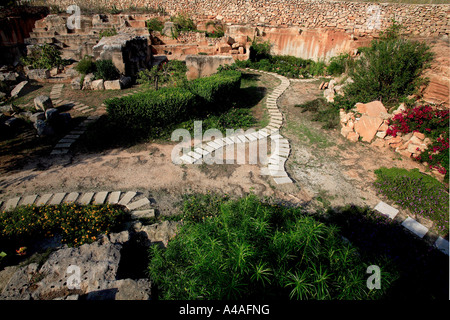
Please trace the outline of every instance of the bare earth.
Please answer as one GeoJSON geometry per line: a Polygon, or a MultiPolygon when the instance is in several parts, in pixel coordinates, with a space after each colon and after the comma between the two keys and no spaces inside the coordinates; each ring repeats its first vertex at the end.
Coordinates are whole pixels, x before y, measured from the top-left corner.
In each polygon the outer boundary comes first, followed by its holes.
{"type": "Polygon", "coordinates": [[[99,153],[67,155],[55,157],[43,156],[29,160],[22,168],[2,174],[0,181],[1,198],[4,200],[17,195],[69,192],[131,190],[139,191],[150,197],[162,214],[174,214],[183,194],[198,192],[215,192],[238,196],[251,192],[261,196],[272,196],[280,200],[298,204],[330,204],[334,206],[350,204],[374,206],[379,200],[372,186],[375,177],[373,171],[381,166],[425,169],[420,164],[408,159],[401,158],[391,150],[380,149],[361,143],[351,143],[342,137],[337,130],[324,130],[319,123],[311,122],[306,114],[294,106],[314,99],[321,94],[316,82],[294,82],[278,101],[285,118],[281,133],[289,139],[291,144],[291,154],[286,164],[287,172],[295,182],[293,186],[288,187],[276,185],[271,178],[260,175],[260,168],[256,165],[196,165],[180,166],[172,163],[171,154],[174,144],[147,143],[127,149],[115,149],[99,153]]]}

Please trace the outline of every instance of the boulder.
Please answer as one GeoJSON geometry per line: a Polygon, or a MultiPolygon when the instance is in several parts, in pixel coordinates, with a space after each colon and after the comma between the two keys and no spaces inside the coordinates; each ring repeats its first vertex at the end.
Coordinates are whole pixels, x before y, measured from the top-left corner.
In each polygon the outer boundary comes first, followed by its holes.
{"type": "Polygon", "coordinates": [[[36,128],[38,137],[39,136],[50,136],[55,134],[54,129],[50,126],[48,122],[43,120],[38,120],[34,123],[34,127],[36,128]]]}
{"type": "Polygon", "coordinates": [[[379,127],[383,123],[383,119],[374,117],[366,116],[368,115],[363,115],[355,124],[355,132],[356,132],[361,136],[362,140],[363,141],[367,142],[371,142],[375,136],[379,127]]]}
{"type": "Polygon", "coordinates": [[[121,76],[119,81],[120,81],[121,88],[127,88],[131,86],[132,85],[132,81],[131,77],[121,76]]]}
{"type": "Polygon", "coordinates": [[[137,76],[139,70],[146,68],[151,59],[152,54],[146,37],[136,36],[132,34],[121,33],[110,37],[103,37],[93,48],[93,55],[95,60],[106,60],[110,59],[122,75],[133,77],[137,76]]]}
{"type": "Polygon", "coordinates": [[[91,89],[94,90],[105,90],[104,81],[103,79],[98,79],[100,80],[96,80],[92,81],[91,85],[91,89]]]}
{"type": "Polygon", "coordinates": [[[50,78],[50,71],[47,69],[32,69],[27,72],[27,78],[41,82],[42,82],[50,78]]]}
{"type": "Polygon", "coordinates": [[[359,135],[357,132],[353,131],[352,131],[347,135],[347,139],[351,142],[356,142],[358,141],[360,136],[359,135]]]}
{"type": "Polygon", "coordinates": [[[111,81],[104,81],[104,86],[105,90],[121,90],[121,85],[120,80],[113,80],[111,81]]]}
{"type": "Polygon", "coordinates": [[[382,115],[386,113],[387,113],[387,111],[383,104],[379,101],[373,101],[371,102],[366,104],[358,103],[356,104],[356,108],[359,113],[366,114],[371,117],[383,117],[382,115]]]}
{"type": "Polygon", "coordinates": [[[85,75],[83,83],[82,90],[91,90],[92,88],[92,83],[95,79],[95,77],[93,73],[90,73],[85,75]]]}
{"type": "Polygon", "coordinates": [[[54,121],[58,118],[59,112],[56,108],[50,108],[46,110],[45,111],[45,116],[47,121],[52,122],[50,121],[54,121]]]}
{"type": "Polygon", "coordinates": [[[81,90],[82,87],[81,82],[81,77],[78,77],[74,78],[71,82],[71,88],[74,90],[81,90]]]}
{"type": "Polygon", "coordinates": [[[15,86],[13,90],[11,91],[10,96],[13,97],[19,97],[21,92],[25,87],[28,83],[28,81],[23,81],[21,82],[15,86]]]}
{"type": "Polygon", "coordinates": [[[39,95],[34,99],[34,103],[36,110],[40,110],[45,111],[48,109],[53,108],[53,104],[51,98],[47,96],[43,95],[39,95]]]}
{"type": "Polygon", "coordinates": [[[34,123],[38,120],[45,120],[45,113],[43,112],[35,112],[37,113],[33,113],[30,117],[29,120],[34,123]]]}

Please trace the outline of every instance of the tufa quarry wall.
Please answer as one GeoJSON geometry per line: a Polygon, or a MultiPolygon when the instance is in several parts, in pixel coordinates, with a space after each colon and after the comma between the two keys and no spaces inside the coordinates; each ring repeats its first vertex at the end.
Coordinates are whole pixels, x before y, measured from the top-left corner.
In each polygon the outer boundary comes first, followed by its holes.
{"type": "Polygon", "coordinates": [[[450,30],[450,4],[432,5],[418,5],[389,3],[385,4],[323,0],[226,0],[222,1],[212,0],[80,0],[47,0],[46,5],[58,5],[62,10],[75,3],[82,8],[110,8],[114,6],[119,9],[127,9],[131,7],[139,7],[164,8],[167,13],[174,14],[183,12],[188,13],[191,18],[198,19],[208,18],[222,20],[229,23],[274,26],[295,26],[307,29],[319,29],[323,28],[341,31],[359,36],[376,34],[390,25],[392,18],[406,26],[406,32],[415,36],[428,37],[448,37],[450,30]]]}

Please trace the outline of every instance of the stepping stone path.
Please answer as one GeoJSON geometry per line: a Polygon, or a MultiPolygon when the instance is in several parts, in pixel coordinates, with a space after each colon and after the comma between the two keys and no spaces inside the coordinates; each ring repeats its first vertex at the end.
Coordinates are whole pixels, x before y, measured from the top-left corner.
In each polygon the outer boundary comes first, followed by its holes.
{"type": "Polygon", "coordinates": [[[86,130],[88,125],[92,124],[100,118],[100,116],[90,116],[76,127],[59,141],[55,146],[50,155],[63,155],[68,153],[70,148],[76,141],[86,130]]]}
{"type": "MultiPolygon", "coordinates": [[[[409,217],[408,217],[400,224],[407,229],[419,238],[423,238],[428,232],[428,228],[424,226],[415,220],[409,217]]],[[[399,212],[399,210],[381,201],[373,208],[378,212],[388,217],[393,220],[399,212]]],[[[434,242],[434,246],[447,255],[449,255],[449,242],[440,236],[439,236],[437,240],[434,242]]]]}
{"type": "Polygon", "coordinates": [[[0,200],[0,208],[3,211],[9,211],[14,209],[19,206],[32,205],[40,206],[45,205],[58,205],[64,203],[77,203],[82,205],[97,204],[119,204],[125,206],[131,213],[132,217],[149,217],[154,216],[154,209],[149,208],[151,204],[150,200],[145,197],[141,197],[138,192],[134,191],[120,192],[122,191],[115,191],[111,192],[107,191],[103,191],[99,192],[86,192],[82,193],[74,192],[69,193],[61,192],[53,194],[49,193],[41,195],[40,197],[36,194],[34,195],[20,196],[5,200],[5,201],[0,200]]]}
{"type": "Polygon", "coordinates": [[[193,164],[202,161],[204,157],[208,156],[213,152],[221,148],[243,143],[250,143],[262,139],[271,139],[272,147],[273,152],[268,160],[268,166],[261,167],[261,175],[268,175],[274,178],[275,184],[292,184],[293,182],[286,172],[284,165],[290,153],[290,147],[288,139],[281,136],[279,132],[283,122],[283,117],[278,107],[277,100],[290,85],[290,81],[286,77],[273,73],[257,70],[247,68],[247,70],[267,74],[275,77],[281,80],[281,84],[275,88],[271,94],[267,98],[266,105],[270,115],[270,122],[266,127],[255,132],[217,139],[213,141],[205,142],[194,150],[180,157],[181,161],[186,164],[193,164]]]}

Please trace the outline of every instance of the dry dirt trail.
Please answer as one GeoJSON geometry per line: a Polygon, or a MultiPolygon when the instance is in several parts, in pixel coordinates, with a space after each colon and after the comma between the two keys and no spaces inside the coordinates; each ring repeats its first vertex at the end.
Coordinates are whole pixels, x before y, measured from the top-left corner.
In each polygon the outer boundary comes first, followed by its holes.
{"type": "Polygon", "coordinates": [[[366,205],[373,206],[379,201],[371,185],[374,180],[374,170],[382,166],[393,166],[411,168],[421,166],[411,160],[401,158],[390,150],[382,150],[360,143],[352,144],[342,137],[337,130],[324,130],[319,123],[312,122],[296,105],[315,99],[320,95],[317,81],[292,81],[289,87],[277,101],[284,118],[281,134],[290,140],[291,152],[286,163],[286,170],[295,183],[287,187],[282,185],[278,186],[268,176],[262,176],[258,165],[174,165],[171,160],[171,152],[174,144],[145,143],[128,149],[114,149],[99,153],[75,154],[42,157],[30,161],[20,169],[3,174],[0,178],[1,200],[17,196],[59,192],[116,191],[138,191],[153,200],[155,204],[162,214],[171,214],[183,195],[194,192],[215,192],[241,196],[249,192],[253,192],[260,196],[272,196],[280,200],[298,204],[330,204],[337,207],[346,204],[366,205]]]}

